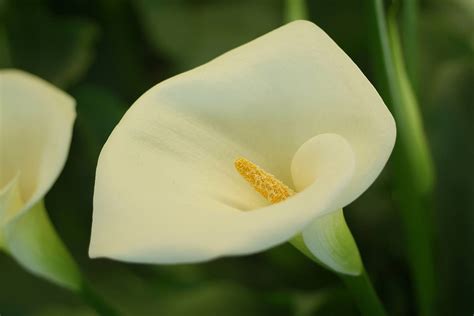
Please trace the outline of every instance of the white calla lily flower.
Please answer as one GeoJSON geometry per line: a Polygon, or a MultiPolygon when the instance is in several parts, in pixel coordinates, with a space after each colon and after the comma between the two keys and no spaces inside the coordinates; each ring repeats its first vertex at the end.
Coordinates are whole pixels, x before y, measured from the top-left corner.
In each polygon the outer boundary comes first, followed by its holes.
{"type": "Polygon", "coordinates": [[[78,289],[80,285],[79,273],[75,264],[61,241],[56,234],[44,207],[43,198],[57,179],[66,161],[72,134],[72,129],[75,118],[75,101],[68,95],[40,78],[19,70],[0,70],[0,248],[7,252],[29,271],[71,289],[78,289]]]}
{"type": "Polygon", "coordinates": [[[156,85],[137,100],[114,130],[101,152],[97,168],[94,201],[94,211],[90,251],[90,257],[107,257],[130,262],[155,263],[187,263],[204,261],[217,257],[255,253],[289,240],[300,232],[309,251],[318,247],[319,237],[311,238],[315,219],[327,214],[337,214],[338,220],[325,222],[330,226],[337,222],[345,224],[340,209],[353,201],[371,185],[386,163],[394,145],[396,130],[393,118],[375,89],[348,56],[318,27],[308,21],[295,21],[229,52],[206,64],[156,85]],[[277,204],[270,204],[248,185],[234,168],[234,160],[245,156],[297,191],[293,196],[277,204]]]}

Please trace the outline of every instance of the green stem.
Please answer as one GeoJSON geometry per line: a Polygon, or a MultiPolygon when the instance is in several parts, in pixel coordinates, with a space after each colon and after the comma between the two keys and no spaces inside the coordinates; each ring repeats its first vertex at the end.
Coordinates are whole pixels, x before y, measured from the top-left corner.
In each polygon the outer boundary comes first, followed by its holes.
{"type": "Polygon", "coordinates": [[[6,30],[4,26],[0,24],[0,68],[7,68],[12,66],[12,63],[9,49],[9,45],[6,30]]]}
{"type": "Polygon", "coordinates": [[[304,20],[308,19],[308,14],[305,0],[286,0],[285,16],[284,21],[289,22],[296,20],[304,20]]]}
{"type": "Polygon", "coordinates": [[[418,84],[417,78],[418,60],[418,12],[418,0],[402,0],[402,9],[401,13],[402,17],[401,21],[402,31],[403,54],[404,54],[406,62],[408,77],[416,92],[418,84]]]}
{"type": "MultiPolygon", "coordinates": [[[[436,285],[435,280],[436,273],[433,261],[432,236],[432,221],[426,205],[427,201],[421,197],[414,193],[411,186],[407,185],[400,177],[397,177],[397,191],[395,196],[399,204],[403,230],[406,237],[406,249],[410,262],[410,267],[414,284],[414,289],[418,301],[419,309],[418,313],[421,315],[430,316],[434,314],[435,308],[436,285]]],[[[401,166],[400,159],[396,165],[401,166]]],[[[398,159],[403,158],[399,154],[398,159]]]]}
{"type": "Polygon", "coordinates": [[[371,282],[363,266],[360,275],[350,275],[342,273],[338,273],[315,257],[305,244],[301,235],[297,235],[289,242],[297,249],[314,262],[336,273],[344,282],[362,315],[371,316],[385,316],[387,315],[383,306],[373,287],[371,282]]]}
{"type": "Polygon", "coordinates": [[[10,46],[7,32],[6,23],[7,5],[6,1],[0,1],[0,68],[5,68],[12,67],[12,60],[10,50],[10,46]]]}
{"type": "MultiPolygon", "coordinates": [[[[136,37],[136,21],[133,19],[134,15],[129,13],[132,9],[133,1],[123,0],[101,0],[96,2],[98,10],[98,18],[103,27],[104,37],[104,44],[103,54],[115,64],[121,67],[114,67],[108,75],[109,78],[115,78],[110,83],[116,86],[130,101],[134,101],[137,97],[137,91],[146,91],[152,83],[148,79],[146,66],[143,61],[144,57],[142,46],[142,42],[136,37]]],[[[105,76],[103,80],[108,80],[105,76]]]]}
{"type": "Polygon", "coordinates": [[[87,304],[96,311],[98,315],[103,316],[118,316],[121,314],[111,306],[88,284],[85,281],[78,293],[82,298],[86,304],[87,304]]]}
{"type": "Polygon", "coordinates": [[[390,34],[387,25],[382,0],[367,0],[370,4],[370,11],[376,33],[376,56],[380,58],[379,62],[382,73],[380,75],[384,85],[383,94],[384,100],[387,102],[393,113],[397,122],[399,138],[398,143],[403,147],[406,157],[406,161],[413,175],[412,181],[416,182],[415,186],[418,191],[425,194],[431,192],[434,180],[433,165],[429,151],[417,102],[406,74],[403,57],[399,43],[398,33],[396,30],[396,22],[394,19],[390,20],[390,34]]]}
{"type": "MultiPolygon", "coordinates": [[[[402,170],[405,161],[410,158],[410,154],[426,155],[422,159],[425,164],[419,167],[426,167],[425,175],[428,179],[427,187],[421,186],[416,187],[416,182],[409,181],[414,177],[424,175],[417,172],[417,165],[413,163],[411,169],[399,172],[396,178],[397,184],[397,197],[401,210],[404,231],[408,239],[407,246],[407,251],[411,260],[411,267],[415,284],[415,289],[419,302],[419,314],[424,315],[433,315],[435,302],[435,270],[432,251],[432,222],[428,208],[429,199],[432,192],[433,178],[432,163],[424,136],[417,102],[414,93],[410,87],[409,80],[405,68],[394,10],[388,17],[388,29],[390,36],[395,64],[400,81],[401,92],[406,96],[402,106],[406,107],[403,112],[408,114],[406,119],[418,120],[411,125],[418,124],[417,128],[411,128],[413,139],[411,143],[407,144],[398,150],[396,161],[398,167],[397,170],[402,170]],[[424,150],[419,151],[420,146],[424,146],[424,150]]],[[[401,140],[408,143],[408,140],[401,140]]]]}
{"type": "Polygon", "coordinates": [[[353,276],[340,274],[339,275],[351,293],[353,298],[359,309],[362,315],[371,316],[383,316],[387,315],[385,310],[378,297],[365,270],[363,270],[361,274],[357,276],[353,276]]]}
{"type": "Polygon", "coordinates": [[[378,65],[382,96],[393,112],[397,123],[399,135],[394,155],[396,171],[395,178],[395,188],[400,209],[406,240],[406,246],[419,307],[419,314],[424,315],[432,315],[434,310],[435,294],[435,271],[432,250],[432,223],[429,214],[427,204],[431,197],[434,183],[434,175],[432,159],[429,151],[420,113],[417,101],[409,81],[404,62],[394,9],[386,20],[382,0],[368,0],[372,25],[371,29],[376,32],[375,41],[375,59],[379,58],[378,65]]]}
{"type": "Polygon", "coordinates": [[[398,93],[397,103],[392,103],[399,127],[400,141],[404,149],[407,160],[410,165],[411,173],[418,178],[414,178],[417,191],[421,194],[431,193],[433,188],[434,178],[433,164],[425,135],[421,116],[416,98],[409,81],[403,57],[396,20],[395,11],[392,10],[388,18],[388,35],[390,40],[393,63],[396,76],[394,79],[396,84],[394,93],[398,93]]]}

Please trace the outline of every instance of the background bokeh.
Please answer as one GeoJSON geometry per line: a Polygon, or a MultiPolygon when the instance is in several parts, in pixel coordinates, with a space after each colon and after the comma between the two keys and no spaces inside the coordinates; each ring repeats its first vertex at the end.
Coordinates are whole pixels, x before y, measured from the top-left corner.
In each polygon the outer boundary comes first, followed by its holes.
{"type": "MultiPolygon", "coordinates": [[[[222,259],[203,264],[171,266],[134,265],[104,260],[90,260],[87,256],[91,220],[94,173],[98,154],[109,133],[130,105],[151,86],[169,77],[201,64],[224,52],[275,28],[283,23],[283,2],[278,0],[189,0],[185,1],[133,0],[64,1],[60,0],[0,0],[0,67],[16,67],[37,74],[69,92],[77,101],[77,118],[70,155],[63,173],[45,200],[53,223],[94,287],[125,315],[201,316],[222,315],[358,315],[354,304],[337,276],[317,266],[288,244],[257,255],[222,259]]],[[[430,145],[436,164],[437,184],[432,216],[434,222],[435,256],[439,292],[436,309],[440,315],[472,315],[474,309],[474,2],[468,0],[420,0],[418,78],[415,87],[418,95],[430,145]]],[[[346,209],[345,214],[375,287],[391,315],[414,315],[413,283],[410,278],[399,214],[393,196],[393,176],[397,171],[391,162],[370,190],[346,209]]],[[[0,253],[0,312],[1,316],[22,315],[95,315],[93,311],[74,295],[27,273],[5,254],[0,253]]],[[[309,1],[310,19],[323,28],[351,57],[371,81],[375,83],[369,49],[368,17],[362,0],[309,1]]]]}

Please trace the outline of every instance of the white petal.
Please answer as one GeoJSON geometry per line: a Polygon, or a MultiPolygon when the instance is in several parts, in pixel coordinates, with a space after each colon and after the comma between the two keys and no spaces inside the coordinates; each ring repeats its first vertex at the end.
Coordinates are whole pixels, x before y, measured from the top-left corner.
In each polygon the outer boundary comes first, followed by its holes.
{"type": "Polygon", "coordinates": [[[395,134],[393,119],[375,90],[355,65],[325,33],[309,22],[298,21],[291,23],[193,70],[170,79],[152,88],[133,105],[113,132],[102,151],[97,170],[90,255],[140,262],[189,262],[206,260],[218,256],[256,252],[285,241],[298,232],[315,217],[345,205],[357,197],[371,184],[386,162],[393,146],[395,134]],[[242,155],[270,171],[287,184],[292,185],[290,166],[294,154],[303,144],[313,138],[322,140],[314,143],[321,155],[314,159],[320,173],[317,180],[303,192],[280,204],[268,207],[264,201],[233,169],[233,160],[242,155]]]}
{"type": "Polygon", "coordinates": [[[72,133],[72,128],[75,117],[75,102],[70,96],[36,76],[17,70],[0,70],[0,188],[4,188],[18,173],[20,176],[19,183],[22,198],[25,204],[22,209],[28,209],[43,197],[53,184],[62,169],[67,157],[72,133]]]}

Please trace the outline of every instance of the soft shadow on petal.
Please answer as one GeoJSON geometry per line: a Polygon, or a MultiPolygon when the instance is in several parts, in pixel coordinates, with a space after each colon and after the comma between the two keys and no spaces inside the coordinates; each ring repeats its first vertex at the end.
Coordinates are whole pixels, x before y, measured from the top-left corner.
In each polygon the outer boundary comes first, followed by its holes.
{"type": "Polygon", "coordinates": [[[19,70],[8,69],[0,71],[0,188],[6,186],[19,173],[19,188],[25,205],[16,211],[26,210],[42,199],[55,181],[64,166],[67,156],[71,139],[73,123],[75,118],[75,102],[70,96],[38,77],[19,70]]]}

